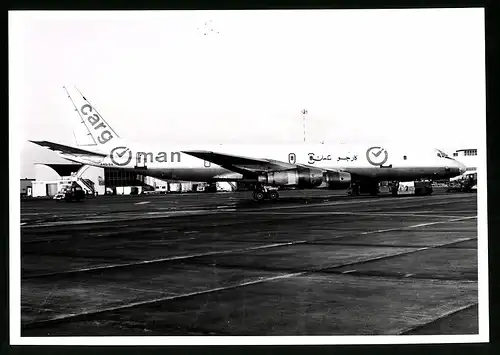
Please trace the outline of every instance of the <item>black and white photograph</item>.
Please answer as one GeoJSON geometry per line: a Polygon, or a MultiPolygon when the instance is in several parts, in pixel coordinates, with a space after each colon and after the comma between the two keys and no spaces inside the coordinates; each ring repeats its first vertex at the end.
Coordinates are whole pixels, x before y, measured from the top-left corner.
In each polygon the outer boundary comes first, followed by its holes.
{"type": "Polygon", "coordinates": [[[423,9],[74,11],[9,11],[9,18],[10,262],[10,342],[14,345],[241,345],[476,343],[489,341],[485,51],[485,14],[482,8],[427,8],[423,9]]]}

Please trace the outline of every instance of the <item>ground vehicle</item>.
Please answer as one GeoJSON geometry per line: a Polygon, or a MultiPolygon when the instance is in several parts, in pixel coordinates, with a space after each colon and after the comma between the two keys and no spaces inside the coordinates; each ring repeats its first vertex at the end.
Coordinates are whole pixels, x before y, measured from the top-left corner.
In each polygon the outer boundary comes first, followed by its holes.
{"type": "Polygon", "coordinates": [[[393,195],[415,195],[420,196],[427,195],[431,195],[433,191],[432,184],[430,181],[426,180],[419,180],[421,181],[403,182],[398,184],[392,187],[392,191],[391,191],[393,195]]]}
{"type": "Polygon", "coordinates": [[[433,191],[432,182],[428,180],[420,180],[422,181],[417,181],[414,183],[415,189],[415,195],[419,196],[430,195],[434,192],[433,191]]]}
{"type": "Polygon", "coordinates": [[[448,188],[448,192],[477,192],[477,171],[470,171],[463,174],[456,178],[450,180],[450,184],[448,188]]]}
{"type": "MultiPolygon", "coordinates": [[[[377,193],[390,194],[394,196],[403,195],[415,195],[420,196],[427,195],[431,195],[433,192],[432,182],[429,180],[416,180],[418,181],[399,182],[383,181],[378,184],[377,189],[377,193]]],[[[348,195],[353,195],[353,188],[352,184],[348,191],[348,195]]],[[[367,191],[364,191],[355,186],[354,187],[357,188],[362,193],[367,191]]],[[[372,191],[368,191],[370,194],[375,195],[372,191]]]]}
{"type": "Polygon", "coordinates": [[[66,187],[60,191],[57,195],[54,196],[54,199],[59,200],[63,200],[63,199],[67,202],[73,201],[77,201],[78,202],[84,200],[86,194],[85,193],[81,186],[80,186],[75,182],[73,182],[70,186],[66,187]]]}

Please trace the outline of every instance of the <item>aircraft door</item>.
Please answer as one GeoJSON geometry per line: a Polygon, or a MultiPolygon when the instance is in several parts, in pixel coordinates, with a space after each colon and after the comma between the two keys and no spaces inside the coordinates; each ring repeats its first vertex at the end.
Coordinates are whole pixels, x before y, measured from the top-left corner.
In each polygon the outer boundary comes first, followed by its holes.
{"type": "Polygon", "coordinates": [[[147,169],[147,163],[146,165],[147,159],[147,155],[141,154],[136,154],[136,163],[135,168],[143,169],[147,169]]]}

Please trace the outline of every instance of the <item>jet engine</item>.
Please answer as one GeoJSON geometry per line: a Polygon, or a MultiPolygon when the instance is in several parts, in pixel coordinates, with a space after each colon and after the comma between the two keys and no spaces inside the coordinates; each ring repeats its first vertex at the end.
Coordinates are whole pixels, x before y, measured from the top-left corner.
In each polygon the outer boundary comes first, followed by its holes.
{"type": "Polygon", "coordinates": [[[319,169],[315,169],[300,167],[298,168],[280,171],[268,172],[258,177],[258,181],[259,183],[277,186],[296,186],[304,188],[310,188],[319,187],[323,182],[323,171],[319,169]]]}
{"type": "Polygon", "coordinates": [[[326,172],[322,170],[312,168],[298,167],[298,168],[280,171],[268,172],[258,177],[258,182],[266,185],[283,186],[295,186],[301,188],[317,188],[340,189],[349,188],[351,181],[351,174],[346,172],[328,171],[326,172]]]}
{"type": "Polygon", "coordinates": [[[324,182],[327,188],[330,189],[345,189],[349,187],[351,183],[351,174],[347,172],[337,171],[329,171],[324,173],[324,182]]]}

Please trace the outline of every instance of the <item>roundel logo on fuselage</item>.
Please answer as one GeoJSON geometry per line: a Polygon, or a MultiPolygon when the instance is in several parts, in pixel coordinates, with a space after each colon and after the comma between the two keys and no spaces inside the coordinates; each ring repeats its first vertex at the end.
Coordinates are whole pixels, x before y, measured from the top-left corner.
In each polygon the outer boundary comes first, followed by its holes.
{"type": "Polygon", "coordinates": [[[375,146],[374,147],[370,147],[366,152],[366,157],[368,161],[371,165],[378,166],[382,165],[386,163],[388,159],[388,153],[383,147],[375,146]]]}
{"type": "Polygon", "coordinates": [[[110,151],[110,158],[112,162],[116,165],[121,166],[125,166],[131,162],[132,158],[132,152],[128,147],[120,146],[121,147],[116,147],[110,151]]]}

